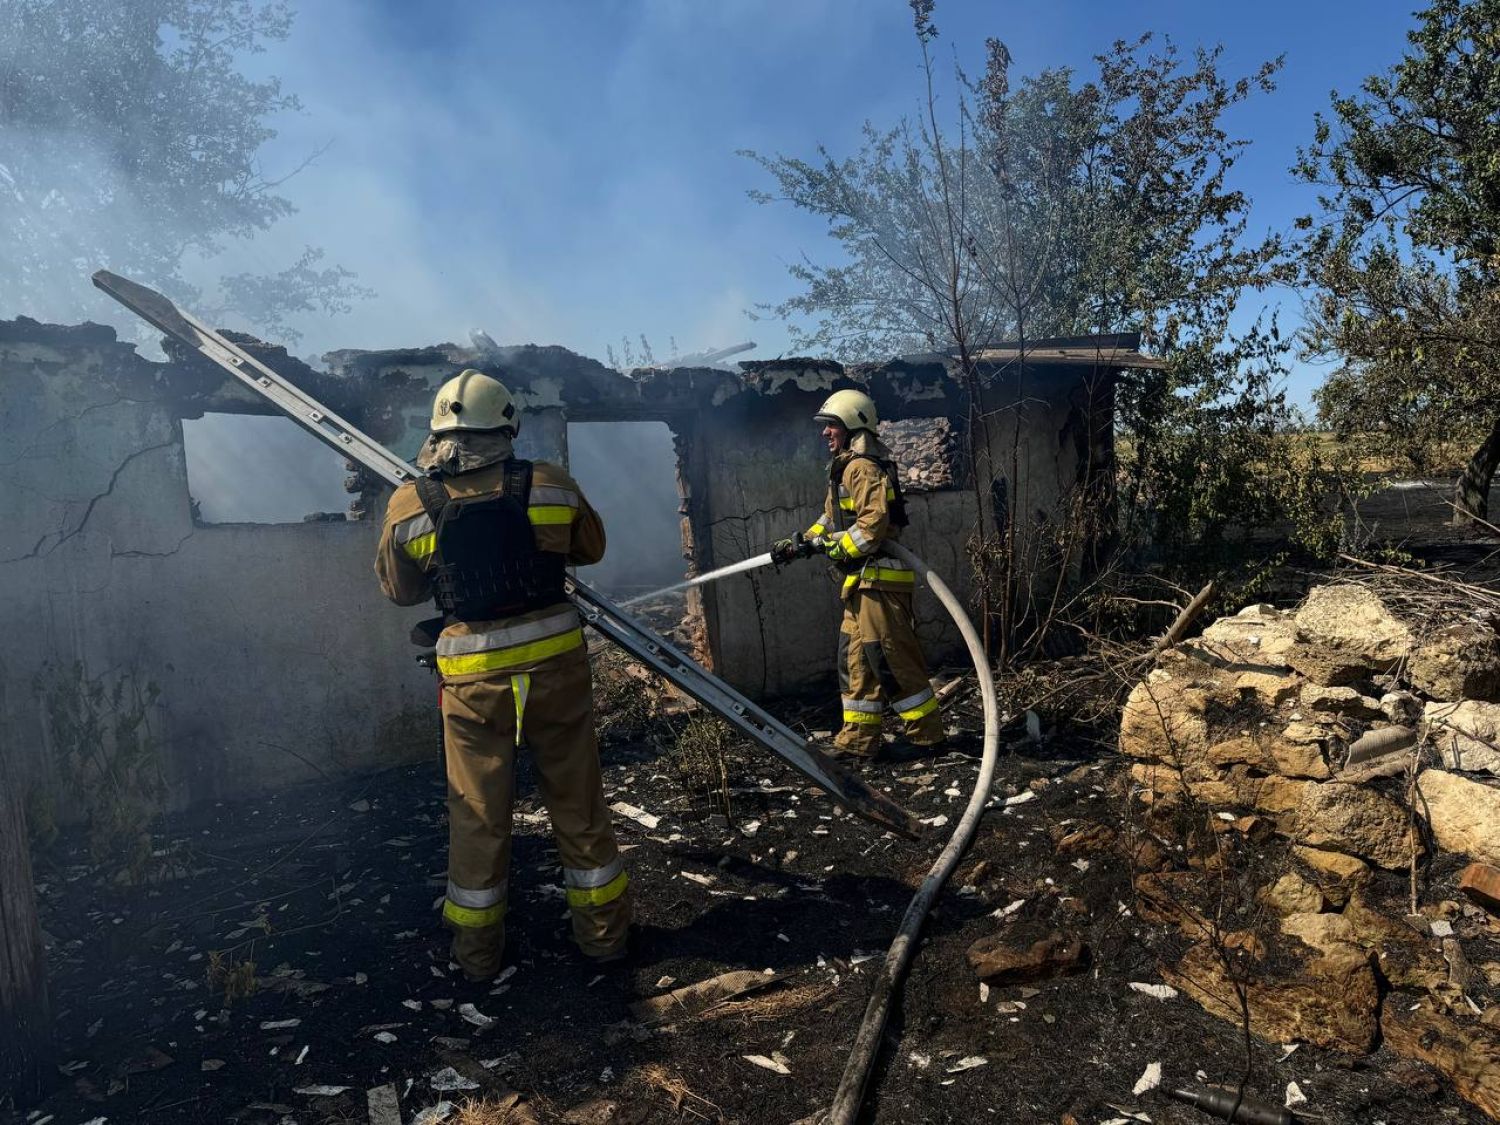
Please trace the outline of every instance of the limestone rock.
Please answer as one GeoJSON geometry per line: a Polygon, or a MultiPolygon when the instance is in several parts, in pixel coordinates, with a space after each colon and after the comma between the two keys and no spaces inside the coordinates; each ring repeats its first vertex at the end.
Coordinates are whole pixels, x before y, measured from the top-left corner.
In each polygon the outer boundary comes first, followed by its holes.
{"type": "Polygon", "coordinates": [[[1363,720],[1378,719],[1384,717],[1380,702],[1367,696],[1350,687],[1327,687],[1314,683],[1306,683],[1300,689],[1300,702],[1302,707],[1310,711],[1363,720]]]}
{"type": "Polygon", "coordinates": [[[1394,995],[1384,1006],[1381,1028],[1386,1044],[1399,1054],[1431,1065],[1448,1079],[1460,1095],[1493,1118],[1500,1118],[1500,1031],[1475,1020],[1460,1020],[1441,1013],[1432,997],[1415,1004],[1394,995]]]}
{"type": "Polygon", "coordinates": [[[1448,769],[1500,774],[1500,704],[1476,701],[1428,703],[1423,713],[1423,726],[1448,769]]]}
{"type": "Polygon", "coordinates": [[[1314,879],[1325,898],[1337,906],[1342,906],[1348,899],[1351,893],[1367,883],[1371,876],[1371,869],[1364,861],[1354,856],[1312,847],[1299,845],[1293,847],[1293,854],[1314,872],[1314,879]]]}
{"type": "Polygon", "coordinates": [[[1269,821],[1262,817],[1250,815],[1240,817],[1229,823],[1231,827],[1242,834],[1253,843],[1262,843],[1274,835],[1274,830],[1269,821]]]}
{"type": "Polygon", "coordinates": [[[1423,702],[1412,694],[1405,691],[1396,691],[1383,694],[1380,699],[1380,709],[1391,723],[1402,726],[1415,726],[1423,715],[1423,702]]]}
{"type": "Polygon", "coordinates": [[[1408,679],[1419,691],[1437,700],[1451,702],[1470,700],[1493,702],[1500,701],[1500,639],[1491,625],[1477,622],[1465,622],[1449,626],[1423,639],[1411,654],[1406,669],[1408,679]]]}
{"type": "Polygon", "coordinates": [[[1316,872],[1345,882],[1368,876],[1370,867],[1357,857],[1334,851],[1300,845],[1293,848],[1294,855],[1316,872]]]}
{"type": "Polygon", "coordinates": [[[980,979],[992,984],[1023,983],[1080,971],[1088,966],[1088,949],[1078,937],[1055,932],[1025,948],[1013,944],[1002,934],[991,935],[974,942],[967,951],[967,957],[980,979]]]}
{"type": "Polygon", "coordinates": [[[1204,757],[1205,763],[1217,767],[1227,767],[1235,765],[1254,765],[1259,766],[1269,761],[1269,752],[1264,740],[1247,734],[1218,741],[1209,746],[1204,757]]]}
{"type": "Polygon", "coordinates": [[[1485,863],[1500,865],[1500,789],[1444,770],[1428,769],[1422,772],[1417,781],[1420,797],[1419,809],[1428,819],[1436,842],[1445,850],[1458,852],[1485,863]]]}
{"type": "Polygon", "coordinates": [[[1151,835],[1143,834],[1128,848],[1128,855],[1133,869],[1138,871],[1157,872],[1168,870],[1174,865],[1171,855],[1151,835]]]}
{"type": "Polygon", "coordinates": [[[1271,757],[1275,772],[1290,777],[1329,779],[1332,775],[1329,763],[1329,746],[1333,740],[1329,731],[1317,725],[1301,721],[1294,721],[1288,725],[1271,745],[1271,757]]]}
{"type": "Polygon", "coordinates": [[[1447,963],[1430,941],[1406,923],[1370,905],[1362,891],[1355,891],[1340,916],[1348,922],[1354,939],[1358,944],[1378,955],[1380,972],[1396,987],[1422,992],[1441,987],[1446,984],[1449,972],[1447,963]]]}
{"type": "Polygon", "coordinates": [[[1238,672],[1234,680],[1233,689],[1240,698],[1256,697],[1264,706],[1273,709],[1298,697],[1303,682],[1300,676],[1282,671],[1248,670],[1238,672]]]}
{"type": "Polygon", "coordinates": [[[1285,659],[1294,670],[1317,685],[1331,687],[1365,684],[1374,671],[1359,654],[1345,652],[1323,645],[1298,641],[1286,650],[1285,659]]]}
{"type": "Polygon", "coordinates": [[[1335,782],[1304,781],[1271,775],[1260,782],[1256,789],[1254,807],[1276,818],[1278,832],[1301,844],[1358,855],[1386,869],[1405,869],[1410,860],[1406,813],[1400,806],[1370,789],[1335,782]]]}
{"type": "Polygon", "coordinates": [[[1131,691],[1122,712],[1119,743],[1121,753],[1130,757],[1179,764],[1201,756],[1208,746],[1208,732],[1204,713],[1207,697],[1205,692],[1184,675],[1175,675],[1160,668],[1154,670],[1131,691]]]}
{"type": "Polygon", "coordinates": [[[1107,850],[1115,845],[1116,833],[1112,828],[1100,823],[1089,823],[1060,835],[1055,841],[1055,847],[1058,855],[1089,855],[1107,850]]]}
{"type": "Polygon", "coordinates": [[[1218,771],[1197,765],[1182,769],[1175,766],[1152,762],[1137,762],[1131,766],[1130,777],[1133,784],[1139,786],[1138,798],[1154,810],[1174,807],[1187,795],[1213,809],[1234,808],[1251,803],[1247,793],[1254,793],[1257,783],[1246,776],[1244,767],[1236,767],[1228,771],[1218,771]]]}
{"type": "MultiPolygon", "coordinates": [[[[1246,985],[1251,1032],[1263,1040],[1276,1043],[1304,1040],[1317,1046],[1361,1054],[1371,1050],[1376,1036],[1379,995],[1371,954],[1350,943],[1336,943],[1333,953],[1300,958],[1292,956],[1289,971],[1270,973],[1264,965],[1251,967],[1246,985]]],[[[1176,966],[1161,968],[1162,979],[1191,997],[1210,1013],[1235,1023],[1241,1022],[1240,1003],[1223,961],[1206,941],[1194,945],[1176,966]]]]}
{"type": "Polygon", "coordinates": [[[1129,775],[1132,788],[1141,801],[1154,809],[1174,807],[1187,793],[1187,787],[1179,771],[1173,767],[1153,762],[1137,762],[1130,766],[1129,775]]]}
{"type": "Polygon", "coordinates": [[[1371,671],[1387,671],[1411,653],[1413,642],[1410,631],[1368,587],[1351,584],[1329,584],[1312,589],[1294,616],[1298,640],[1358,659],[1371,671]]]}
{"type": "Polygon", "coordinates": [[[1283,916],[1307,914],[1317,915],[1323,908],[1324,900],[1319,888],[1297,873],[1289,872],[1270,886],[1262,889],[1256,898],[1283,916]]]}
{"type": "Polygon", "coordinates": [[[1232,617],[1221,618],[1208,626],[1190,646],[1208,658],[1235,664],[1261,666],[1263,670],[1287,668],[1283,653],[1296,639],[1293,615],[1264,604],[1246,606],[1232,617]]]}
{"type": "Polygon", "coordinates": [[[1284,776],[1325,780],[1333,776],[1328,757],[1327,745],[1330,739],[1329,733],[1321,728],[1301,722],[1293,722],[1281,731],[1268,731],[1260,727],[1253,733],[1217,741],[1207,748],[1203,761],[1213,767],[1251,766],[1265,773],[1276,773],[1284,776]]]}
{"type": "Polygon", "coordinates": [[[1359,941],[1354,927],[1350,920],[1342,915],[1311,910],[1304,912],[1292,912],[1281,920],[1281,932],[1295,937],[1324,956],[1363,956],[1367,951],[1359,941]]]}
{"type": "Polygon", "coordinates": [[[1133,881],[1142,920],[1154,925],[1169,925],[1196,939],[1206,932],[1210,924],[1191,904],[1195,893],[1203,884],[1202,878],[1197,872],[1148,872],[1137,875],[1133,881]]]}

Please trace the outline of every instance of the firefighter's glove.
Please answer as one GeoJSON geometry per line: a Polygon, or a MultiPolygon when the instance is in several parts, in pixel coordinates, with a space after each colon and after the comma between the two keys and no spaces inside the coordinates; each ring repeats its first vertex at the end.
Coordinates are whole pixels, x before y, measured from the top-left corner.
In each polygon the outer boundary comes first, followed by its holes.
{"type": "Polygon", "coordinates": [[[828,540],[826,550],[827,557],[833,562],[843,562],[858,557],[845,550],[840,540],[828,540]]]}

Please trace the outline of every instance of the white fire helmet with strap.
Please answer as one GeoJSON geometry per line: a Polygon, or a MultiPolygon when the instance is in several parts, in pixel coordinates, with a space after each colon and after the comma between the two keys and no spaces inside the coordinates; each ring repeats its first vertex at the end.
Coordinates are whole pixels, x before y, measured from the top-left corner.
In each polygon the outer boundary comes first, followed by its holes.
{"type": "Polygon", "coordinates": [[[437,433],[459,430],[482,431],[509,429],[514,436],[520,430],[520,413],[508,389],[497,379],[472,369],[466,369],[442,385],[434,399],[429,431],[437,433]]]}
{"type": "Polygon", "coordinates": [[[826,422],[836,422],[844,426],[851,434],[862,429],[876,432],[878,418],[874,402],[868,395],[858,390],[844,389],[835,392],[828,397],[814,416],[815,420],[826,422]]]}

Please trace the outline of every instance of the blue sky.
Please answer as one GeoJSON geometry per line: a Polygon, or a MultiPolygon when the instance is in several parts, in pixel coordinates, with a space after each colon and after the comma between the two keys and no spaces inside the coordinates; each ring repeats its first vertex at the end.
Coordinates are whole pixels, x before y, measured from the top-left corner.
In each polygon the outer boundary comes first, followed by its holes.
{"type": "MultiPolygon", "coordinates": [[[[673,336],[683,352],[754,338],[761,358],[787,347],[782,325],[747,320],[746,309],[790,293],[786,262],[830,253],[822,224],[785,206],[756,206],[744,194],[767,179],[738,149],[810,155],[820,142],[837,154],[851,151],[863,122],[889,123],[918,104],[918,61],[907,4],[898,0],[619,0],[542,4],[377,0],[304,0],[291,39],[248,62],[255,72],[279,74],[305,104],[266,151],[266,169],[274,174],[324,144],[328,151],[285,186],[300,212],[251,245],[235,248],[234,269],[275,268],[306,243],[320,244],[380,294],[347,317],[303,323],[305,355],[341,346],[380,347],[465,339],[469,327],[482,327],[502,343],[559,343],[602,359],[606,345],[644,333],[661,356],[673,336]]],[[[1170,35],[1182,46],[1224,44],[1226,73],[1247,73],[1265,58],[1287,55],[1278,90],[1234,111],[1231,130],[1251,140],[1236,181],[1253,199],[1252,230],[1283,229],[1312,202],[1286,171],[1333,87],[1346,90],[1399,56],[1414,5],[1383,0],[1314,4],[1267,0],[1257,4],[1060,2],[1049,5],[939,1],[939,53],[978,69],[985,35],[998,35],[1011,47],[1017,74],[1052,65],[1088,66],[1091,53],[1146,30],[1170,35]]],[[[1294,398],[1304,400],[1320,373],[1303,369],[1293,377],[1294,398]]],[[[1296,315],[1296,295],[1279,294],[1285,315],[1296,315]]]]}

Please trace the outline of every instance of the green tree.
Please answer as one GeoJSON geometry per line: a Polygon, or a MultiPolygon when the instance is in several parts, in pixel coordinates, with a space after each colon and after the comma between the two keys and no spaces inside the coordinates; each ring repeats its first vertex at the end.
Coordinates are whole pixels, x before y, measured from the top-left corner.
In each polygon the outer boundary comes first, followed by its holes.
{"type": "Polygon", "coordinates": [[[218,256],[232,241],[251,238],[294,211],[280,189],[288,177],[270,178],[262,169],[258,153],[275,135],[270,119],[300,106],[276,79],[253,80],[239,70],[240,59],[288,36],[293,16],[285,0],[10,0],[0,7],[0,261],[0,314],[72,319],[98,311],[87,277],[100,266],[132,276],[216,314],[237,313],[259,331],[288,335],[285,316],[299,310],[341,311],[363,294],[346,269],[320,265],[321,251],[310,247],[284,270],[265,278],[241,274],[226,279],[206,300],[183,279],[184,262],[218,256]]]}
{"type": "Polygon", "coordinates": [[[826,219],[838,254],[833,262],[805,260],[790,267],[801,291],[770,310],[792,322],[796,345],[863,361],[924,347],[952,353],[960,377],[974,386],[984,377],[975,357],[989,341],[1139,331],[1144,348],[1166,359],[1166,369],[1130,372],[1118,388],[1117,421],[1129,451],[1122,477],[1125,527],[1143,539],[1179,544],[1212,541],[1228,526],[1263,522],[1278,515],[1276,493],[1256,485],[1261,457],[1289,416],[1280,388],[1290,345],[1269,321],[1236,333],[1230,325],[1243,296],[1284,277],[1282,242],[1248,232],[1249,200],[1228,181],[1245,141],[1231,137],[1222,121],[1229,108],[1272,87],[1279,59],[1236,79],[1219,73],[1219,49],[1183,53],[1146,35],[1096,56],[1091,76],[1053,67],[1012,82],[1010,52],[996,39],[986,41],[983,77],[956,76],[948,119],[940,119],[931,45],[937,34],[930,0],[912,2],[926,83],[916,114],[886,129],[866,124],[863,146],[851,157],[756,156],[779,190],[752,194],[762,202],[785,201],[826,219]]]}
{"type": "Polygon", "coordinates": [[[1318,394],[1323,418],[1338,430],[1382,433],[1394,449],[1422,467],[1444,443],[1464,444],[1469,452],[1454,500],[1456,521],[1486,517],[1491,480],[1500,462],[1500,142],[1500,0],[1440,0],[1416,14],[1407,52],[1391,70],[1368,77],[1355,95],[1333,95],[1330,117],[1316,116],[1313,144],[1300,152],[1294,173],[1321,188],[1318,213],[1301,219],[1303,276],[1316,288],[1306,339],[1311,353],[1338,358],[1342,364],[1318,394]]]}

